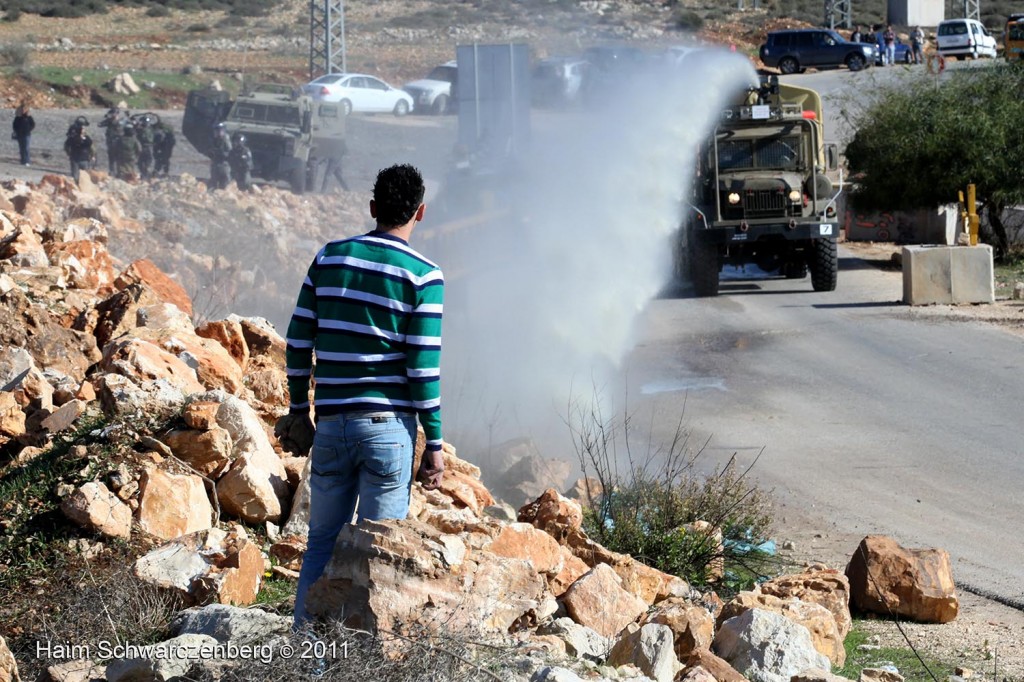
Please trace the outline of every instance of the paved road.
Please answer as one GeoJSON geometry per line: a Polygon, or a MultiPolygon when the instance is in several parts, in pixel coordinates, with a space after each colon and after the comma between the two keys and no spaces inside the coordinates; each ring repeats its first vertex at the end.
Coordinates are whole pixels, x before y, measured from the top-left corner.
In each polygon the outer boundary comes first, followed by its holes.
{"type": "Polygon", "coordinates": [[[841,532],[883,532],[913,546],[940,546],[951,551],[958,581],[1024,607],[1024,551],[1020,543],[1024,512],[1020,502],[1024,481],[1024,452],[1019,413],[1024,400],[1024,340],[1003,330],[969,323],[943,324],[911,320],[901,304],[901,274],[875,270],[852,258],[842,258],[840,284],[836,293],[812,293],[808,282],[774,279],[723,282],[723,295],[714,299],[672,298],[655,301],[645,315],[643,342],[628,362],[632,391],[655,414],[663,435],[673,430],[685,395],[687,420],[699,441],[712,436],[709,454],[718,463],[735,452],[747,464],[764,448],[754,474],[794,506],[821,515],[841,532]]]}

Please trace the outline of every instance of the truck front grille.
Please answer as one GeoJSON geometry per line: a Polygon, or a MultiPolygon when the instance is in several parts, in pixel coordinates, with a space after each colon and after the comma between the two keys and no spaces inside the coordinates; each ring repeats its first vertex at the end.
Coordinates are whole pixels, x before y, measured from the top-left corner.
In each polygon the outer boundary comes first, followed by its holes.
{"type": "Polygon", "coordinates": [[[747,190],[742,193],[744,210],[747,218],[785,216],[787,207],[787,199],[783,190],[747,190]]]}

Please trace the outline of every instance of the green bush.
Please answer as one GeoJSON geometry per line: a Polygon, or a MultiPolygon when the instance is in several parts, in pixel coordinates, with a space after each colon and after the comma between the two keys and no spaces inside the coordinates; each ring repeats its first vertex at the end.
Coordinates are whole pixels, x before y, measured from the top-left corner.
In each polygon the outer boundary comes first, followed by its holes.
{"type": "Polygon", "coordinates": [[[146,16],[155,18],[162,17],[166,17],[170,15],[170,10],[166,7],[162,5],[152,5],[146,12],[146,16]]]}
{"type": "Polygon", "coordinates": [[[618,423],[604,418],[598,409],[586,408],[573,411],[568,420],[583,476],[596,480],[602,492],[588,491],[584,506],[584,527],[590,537],[613,551],[626,553],[651,566],[702,587],[713,580],[715,571],[725,570],[725,583],[718,588],[727,593],[749,587],[755,579],[766,575],[772,559],[756,548],[767,540],[772,522],[771,497],[747,479],[750,467],[742,471],[733,457],[709,474],[701,474],[698,464],[703,448],[690,454],[689,433],[680,424],[668,449],[649,450],[637,460],[635,441],[652,442],[649,434],[638,437],[632,433],[628,416],[618,423]],[[704,529],[686,528],[698,520],[710,524],[704,529]],[[724,542],[720,545],[714,531],[720,531],[724,542]]]}
{"type": "Polygon", "coordinates": [[[29,46],[25,43],[19,42],[13,42],[0,45],[0,59],[6,65],[20,69],[24,68],[28,62],[30,54],[29,46]]]}

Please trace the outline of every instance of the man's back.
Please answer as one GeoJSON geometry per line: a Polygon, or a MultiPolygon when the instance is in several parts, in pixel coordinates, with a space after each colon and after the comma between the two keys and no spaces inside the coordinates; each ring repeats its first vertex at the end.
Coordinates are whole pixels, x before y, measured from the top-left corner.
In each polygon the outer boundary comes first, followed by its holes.
{"type": "Polygon", "coordinates": [[[318,415],[378,409],[418,412],[428,440],[439,439],[439,372],[443,277],[439,268],[396,237],[374,233],[329,243],[318,253],[306,276],[288,332],[288,367],[293,409],[301,409],[308,394],[308,374],[315,344],[315,402],[318,415]],[[437,421],[438,435],[430,432],[437,421]]]}

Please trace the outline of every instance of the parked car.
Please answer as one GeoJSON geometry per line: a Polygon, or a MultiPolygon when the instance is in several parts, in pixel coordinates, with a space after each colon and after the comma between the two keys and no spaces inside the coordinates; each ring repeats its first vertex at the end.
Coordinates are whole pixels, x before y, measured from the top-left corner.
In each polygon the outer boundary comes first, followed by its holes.
{"type": "Polygon", "coordinates": [[[444,64],[434,67],[425,78],[407,83],[403,86],[403,90],[413,98],[416,111],[438,115],[453,112],[455,99],[453,91],[457,82],[457,61],[450,61],[444,64]]]}
{"type": "Polygon", "coordinates": [[[404,91],[393,87],[384,81],[370,75],[347,73],[337,73],[321,76],[303,87],[303,92],[316,100],[341,103],[345,116],[354,112],[376,113],[381,112],[391,112],[398,116],[406,115],[414,109],[414,102],[412,97],[404,91]]]}
{"type": "Polygon", "coordinates": [[[961,60],[967,57],[977,58],[985,56],[995,58],[997,53],[996,40],[978,20],[962,18],[943,21],[937,27],[937,44],[939,54],[944,57],[955,56],[961,60]]]}
{"type": "Polygon", "coordinates": [[[541,106],[566,106],[577,102],[582,94],[582,89],[590,66],[589,62],[579,58],[563,57],[552,57],[538,62],[532,70],[532,92],[534,103],[541,106]]]}
{"type": "Polygon", "coordinates": [[[777,67],[784,74],[798,73],[808,67],[837,67],[845,65],[852,71],[862,70],[865,66],[875,64],[878,58],[877,50],[873,45],[849,42],[833,30],[823,29],[791,29],[772,32],[768,34],[766,43],[760,47],[760,58],[766,66],[777,67]]]}
{"type": "MultiPolygon", "coordinates": [[[[911,64],[913,59],[911,47],[907,44],[902,42],[901,38],[897,38],[895,46],[895,63],[911,64]]],[[[876,50],[876,57],[875,64],[879,66],[883,65],[883,54],[876,50]]]]}

